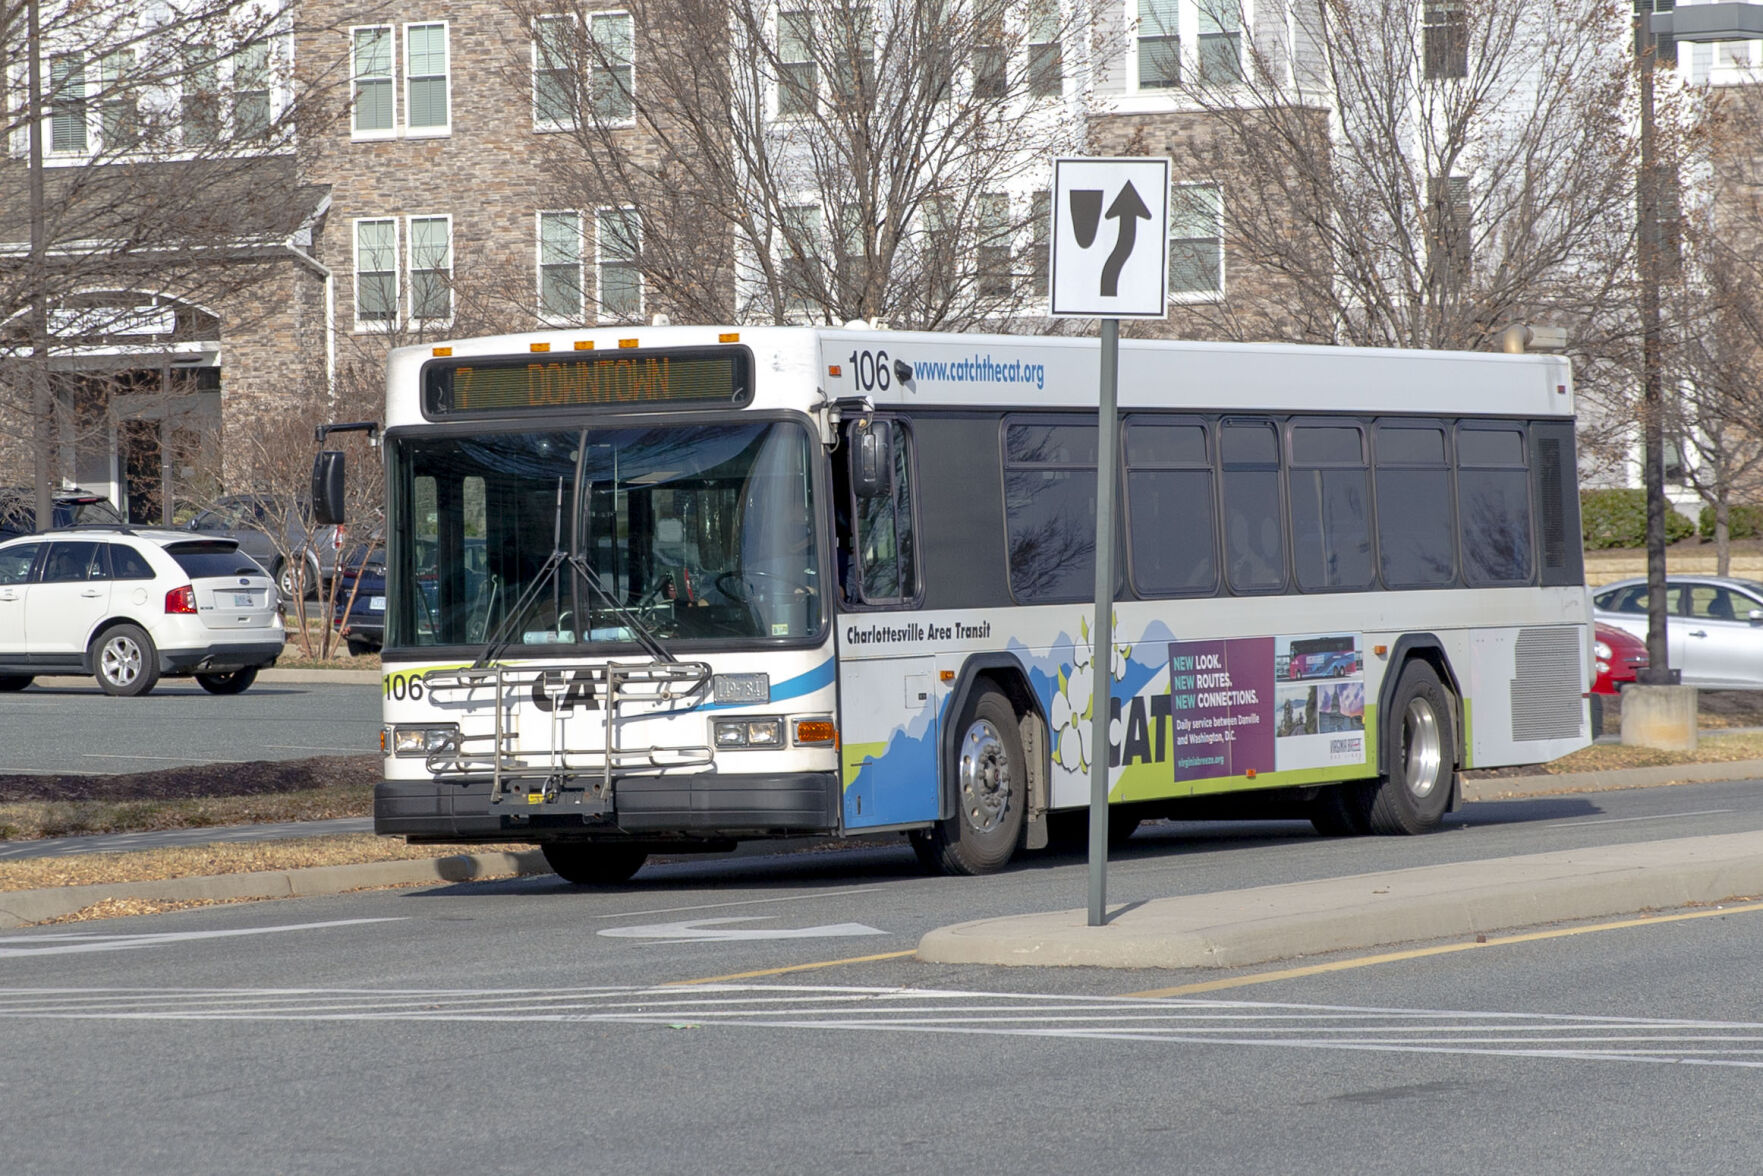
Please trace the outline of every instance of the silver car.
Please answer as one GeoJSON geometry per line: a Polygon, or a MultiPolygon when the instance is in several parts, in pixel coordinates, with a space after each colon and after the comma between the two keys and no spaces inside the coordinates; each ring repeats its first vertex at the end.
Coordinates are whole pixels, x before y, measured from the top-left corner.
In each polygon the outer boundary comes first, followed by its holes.
{"type": "MultiPolygon", "coordinates": [[[[1666,600],[1669,667],[1681,670],[1683,684],[1704,687],[1763,688],[1763,583],[1751,580],[1708,576],[1673,575],[1667,577],[1666,600]]],[[[1645,641],[1648,627],[1646,580],[1637,578],[1613,582],[1593,593],[1594,619],[1628,631],[1645,641]]]]}

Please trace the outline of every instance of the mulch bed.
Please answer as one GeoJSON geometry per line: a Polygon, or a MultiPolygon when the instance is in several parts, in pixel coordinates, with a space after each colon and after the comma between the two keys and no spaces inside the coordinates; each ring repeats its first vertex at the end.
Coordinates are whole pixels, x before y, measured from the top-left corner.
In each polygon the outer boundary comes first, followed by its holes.
{"type": "Polygon", "coordinates": [[[373,786],[381,778],[382,762],[378,755],[326,756],[297,760],[197,765],[121,775],[0,775],[0,803],[32,801],[121,801],[170,800],[206,797],[264,795],[339,786],[373,786]]]}

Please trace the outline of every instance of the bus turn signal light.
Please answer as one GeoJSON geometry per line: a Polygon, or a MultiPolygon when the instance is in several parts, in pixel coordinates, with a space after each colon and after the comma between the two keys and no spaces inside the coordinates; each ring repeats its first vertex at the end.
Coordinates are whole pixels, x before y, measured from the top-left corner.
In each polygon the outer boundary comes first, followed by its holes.
{"type": "Polygon", "coordinates": [[[825,719],[798,720],[795,725],[795,743],[800,746],[805,745],[835,745],[837,737],[835,725],[832,721],[825,719]]]}

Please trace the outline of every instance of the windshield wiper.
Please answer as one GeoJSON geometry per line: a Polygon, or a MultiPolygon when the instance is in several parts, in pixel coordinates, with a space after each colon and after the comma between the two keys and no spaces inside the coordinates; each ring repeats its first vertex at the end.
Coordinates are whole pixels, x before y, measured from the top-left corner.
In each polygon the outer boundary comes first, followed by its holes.
{"type": "Polygon", "coordinates": [[[639,644],[656,660],[670,663],[679,661],[662,644],[657,634],[626,606],[619,603],[600,582],[598,574],[580,553],[567,556],[567,561],[580,582],[584,583],[601,601],[604,608],[613,613],[634,635],[639,644]]]}

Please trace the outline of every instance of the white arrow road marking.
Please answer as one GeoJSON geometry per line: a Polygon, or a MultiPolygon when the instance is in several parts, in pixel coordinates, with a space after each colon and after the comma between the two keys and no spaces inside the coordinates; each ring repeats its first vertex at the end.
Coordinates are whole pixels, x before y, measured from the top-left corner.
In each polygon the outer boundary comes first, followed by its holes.
{"type": "Polygon", "coordinates": [[[198,940],[268,934],[404,920],[400,917],[368,918],[223,930],[131,934],[69,933],[0,937],[0,958],[127,950],[198,940]]]}
{"type": "Polygon", "coordinates": [[[716,942],[843,937],[883,935],[888,933],[859,923],[843,923],[801,928],[732,928],[726,924],[762,921],[763,915],[704,919],[603,929],[597,932],[600,936],[642,939],[672,943],[699,942],[716,942]]]}

